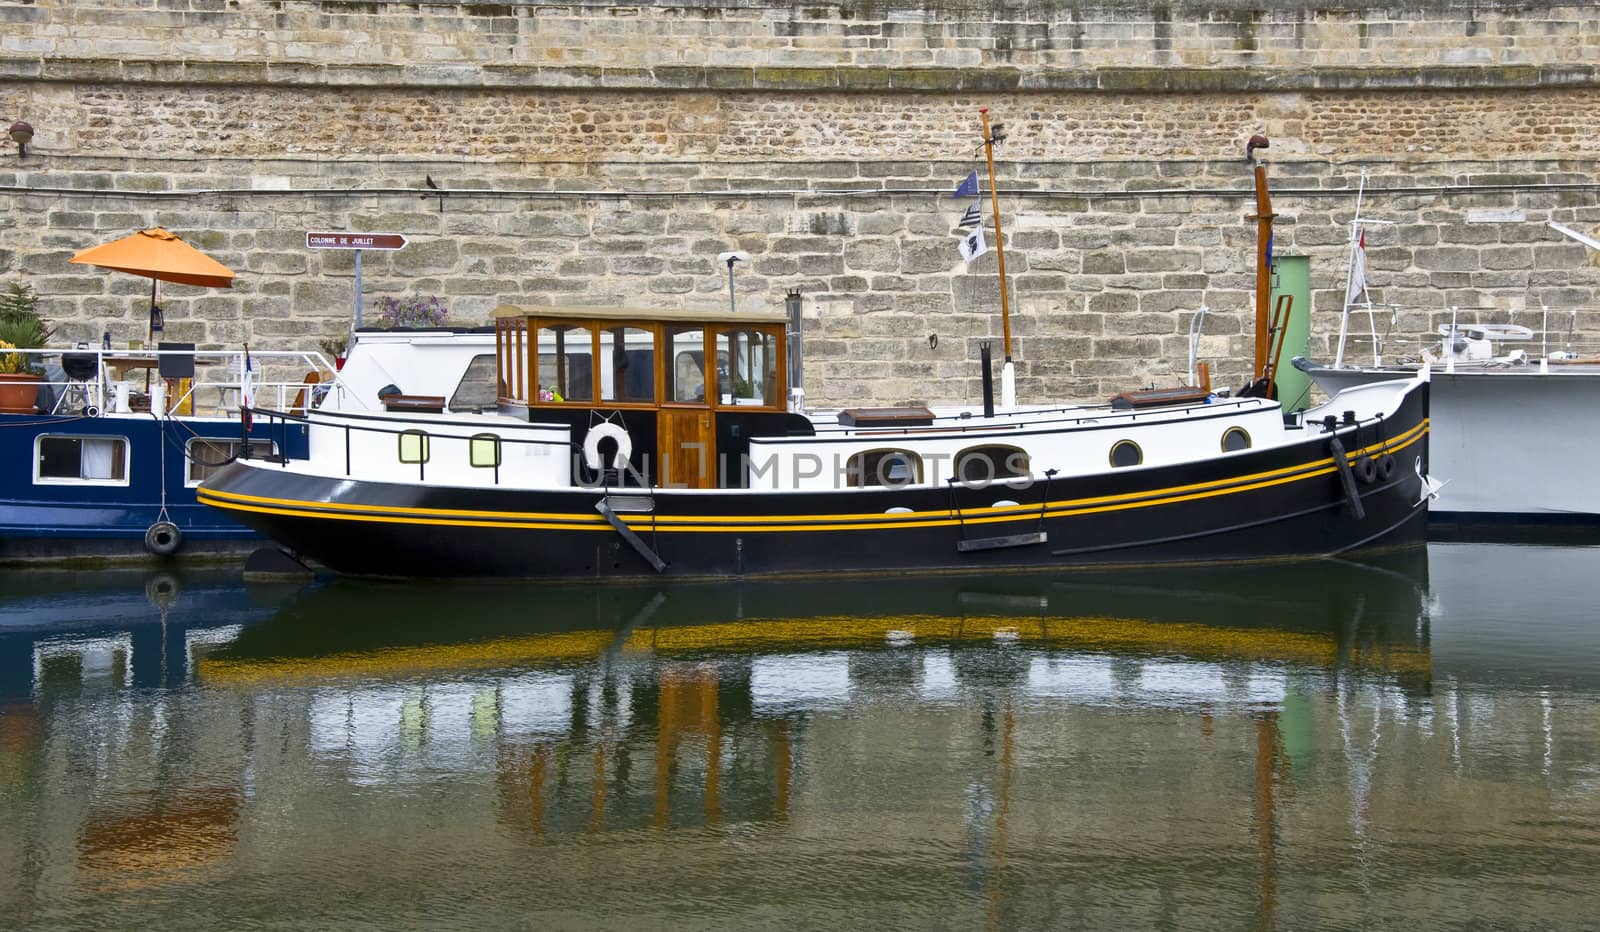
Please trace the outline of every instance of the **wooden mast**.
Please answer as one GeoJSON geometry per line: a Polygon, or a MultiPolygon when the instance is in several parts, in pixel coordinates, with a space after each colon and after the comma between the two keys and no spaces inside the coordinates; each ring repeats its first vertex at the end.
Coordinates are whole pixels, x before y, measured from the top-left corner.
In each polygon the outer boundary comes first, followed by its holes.
{"type": "MultiPolygon", "coordinates": [[[[1257,221],[1254,379],[1266,378],[1270,362],[1271,324],[1270,320],[1273,213],[1266,178],[1265,166],[1256,163],[1254,167],[1255,181],[1256,213],[1253,218],[1257,221]]],[[[1254,149],[1269,147],[1269,141],[1266,136],[1258,134],[1251,137],[1247,145],[1247,161],[1255,163],[1254,149]]],[[[1267,386],[1267,397],[1271,397],[1271,386],[1267,386]]]]}
{"type": "Polygon", "coordinates": [[[1008,294],[1002,234],[996,186],[992,151],[995,140],[991,134],[987,107],[981,107],[980,111],[983,127],[983,139],[987,164],[994,228],[995,249],[997,255],[1000,295],[1002,306],[1003,344],[1003,362],[1010,365],[1012,358],[1011,333],[1009,323],[1008,294]]]}

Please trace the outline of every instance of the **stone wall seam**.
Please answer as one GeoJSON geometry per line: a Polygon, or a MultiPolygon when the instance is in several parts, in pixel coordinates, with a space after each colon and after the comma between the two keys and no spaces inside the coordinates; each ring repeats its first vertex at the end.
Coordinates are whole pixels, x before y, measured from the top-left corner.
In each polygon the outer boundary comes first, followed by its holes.
{"type": "Polygon", "coordinates": [[[646,69],[506,64],[344,65],[285,62],[268,63],[65,58],[34,59],[0,56],[0,77],[47,83],[324,87],[329,89],[377,87],[408,90],[502,88],[532,94],[541,90],[598,88],[656,93],[749,88],[778,92],[812,92],[822,90],[894,90],[921,93],[968,93],[978,91],[1078,91],[1143,94],[1288,92],[1322,90],[1363,91],[1495,90],[1551,87],[1600,88],[1600,65],[1560,65],[1306,68],[1296,69],[1230,68],[1139,68],[1049,69],[933,67],[906,68],[661,66],[646,69]]]}

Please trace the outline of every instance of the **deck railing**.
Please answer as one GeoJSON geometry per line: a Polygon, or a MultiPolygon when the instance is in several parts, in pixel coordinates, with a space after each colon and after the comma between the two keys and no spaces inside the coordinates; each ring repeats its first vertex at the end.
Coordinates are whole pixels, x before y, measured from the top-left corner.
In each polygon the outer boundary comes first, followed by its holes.
{"type": "Polygon", "coordinates": [[[200,417],[238,417],[244,394],[247,356],[254,405],[284,410],[303,409],[323,387],[337,383],[336,367],[318,352],[188,349],[109,349],[83,346],[68,349],[40,348],[7,350],[25,357],[30,370],[42,373],[41,414],[103,414],[141,412],[200,417]],[[180,378],[162,374],[176,371],[194,373],[180,378]]]}
{"type": "Polygon", "coordinates": [[[1430,360],[1437,366],[1461,363],[1509,366],[1548,363],[1600,362],[1600,307],[1572,306],[1538,306],[1521,309],[1460,306],[1422,308],[1399,305],[1376,304],[1351,306],[1351,324],[1343,347],[1333,346],[1331,356],[1345,365],[1405,365],[1430,360]]]}

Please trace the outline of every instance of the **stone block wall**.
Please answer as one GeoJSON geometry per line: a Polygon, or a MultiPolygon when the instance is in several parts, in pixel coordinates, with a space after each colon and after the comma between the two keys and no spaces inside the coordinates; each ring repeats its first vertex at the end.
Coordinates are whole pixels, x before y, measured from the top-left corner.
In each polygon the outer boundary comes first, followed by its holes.
{"type": "Polygon", "coordinates": [[[1544,303],[1575,319],[1576,340],[1600,349],[1600,272],[1593,255],[1543,222],[1600,232],[1600,14],[1583,4],[1430,1],[1321,10],[1310,4],[967,3],[943,0],[867,8],[765,4],[429,4],[216,0],[0,0],[0,121],[27,119],[37,130],[29,157],[0,159],[0,280],[29,280],[68,339],[142,337],[148,282],[65,263],[75,251],[151,224],[172,228],[240,273],[233,290],[163,288],[170,337],[207,344],[309,347],[349,325],[354,309],[352,254],[304,248],[311,229],[405,232],[405,251],[363,254],[367,310],[380,295],[441,294],[460,322],[479,323],[502,301],[726,307],[729,281],[715,254],[741,248],[754,258],[734,271],[739,306],[775,310],[791,288],[807,300],[807,393],[821,404],[975,400],[979,341],[1001,339],[995,253],[965,264],[956,253],[954,185],[981,164],[979,106],[1007,128],[996,157],[1020,394],[1091,398],[1186,377],[1191,314],[1210,308],[1198,347],[1223,384],[1243,382],[1252,345],[1253,202],[1243,140],[1267,132],[1279,254],[1310,255],[1314,294],[1313,353],[1327,354],[1343,293],[1349,222],[1362,169],[1370,173],[1364,215],[1395,222],[1368,230],[1369,278],[1378,300],[1402,306],[1396,332],[1435,327],[1452,306],[1523,323],[1544,303]]]}

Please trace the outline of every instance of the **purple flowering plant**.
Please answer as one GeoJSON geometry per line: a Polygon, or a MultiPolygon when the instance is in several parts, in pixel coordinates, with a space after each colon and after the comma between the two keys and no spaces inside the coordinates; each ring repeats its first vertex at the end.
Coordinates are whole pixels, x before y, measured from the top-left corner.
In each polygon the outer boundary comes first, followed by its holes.
{"type": "Polygon", "coordinates": [[[438,296],[410,297],[403,298],[383,297],[378,300],[381,325],[386,328],[409,327],[440,327],[448,315],[448,309],[438,296]]]}

